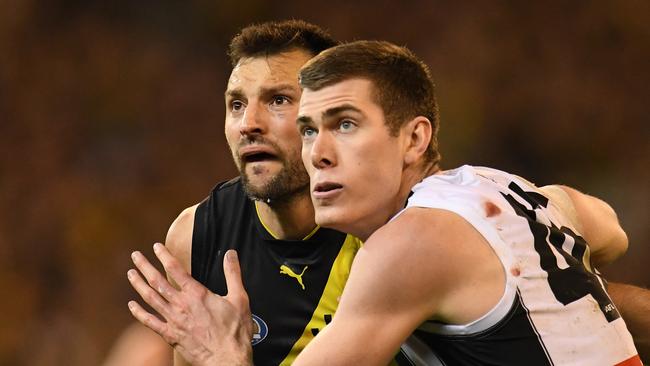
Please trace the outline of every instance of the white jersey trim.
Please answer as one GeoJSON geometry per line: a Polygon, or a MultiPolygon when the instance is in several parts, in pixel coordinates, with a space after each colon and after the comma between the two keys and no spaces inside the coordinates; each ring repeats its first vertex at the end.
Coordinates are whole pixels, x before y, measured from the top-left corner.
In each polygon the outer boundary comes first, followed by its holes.
{"type": "Polygon", "coordinates": [[[439,323],[439,322],[428,321],[420,325],[417,329],[427,332],[444,335],[469,335],[485,331],[496,325],[505,318],[515,304],[517,290],[515,286],[511,285],[506,285],[504,294],[498,303],[489,311],[481,317],[469,323],[461,325],[439,323]]]}
{"type": "Polygon", "coordinates": [[[425,343],[414,335],[410,335],[401,346],[401,349],[413,366],[444,366],[444,364],[425,343]]]}

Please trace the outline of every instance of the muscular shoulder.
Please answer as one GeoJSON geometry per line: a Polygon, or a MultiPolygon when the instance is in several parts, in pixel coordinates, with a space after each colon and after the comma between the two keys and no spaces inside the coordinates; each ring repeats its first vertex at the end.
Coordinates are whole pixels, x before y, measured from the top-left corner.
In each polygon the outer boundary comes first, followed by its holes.
{"type": "Polygon", "coordinates": [[[195,214],[198,204],[187,208],[181,212],[179,216],[173,221],[168,231],[165,245],[174,256],[179,259],[188,273],[191,273],[191,264],[192,238],[195,214]]]}
{"type": "Polygon", "coordinates": [[[413,207],[408,209],[401,215],[383,227],[370,237],[363,249],[374,264],[372,266],[388,266],[392,268],[383,268],[387,277],[401,278],[404,283],[397,285],[406,288],[405,296],[412,296],[414,304],[418,303],[417,298],[429,298],[428,303],[419,303],[427,309],[433,310],[427,316],[454,323],[472,319],[482,312],[489,305],[458,311],[458,304],[464,302],[468,295],[476,291],[485,291],[485,295],[491,299],[498,296],[501,290],[503,277],[501,265],[490,246],[484,238],[471,224],[458,214],[444,209],[422,208],[413,207]],[[485,288],[476,289],[476,282],[483,282],[485,288]]]}
{"type": "MultiPolygon", "coordinates": [[[[370,236],[356,257],[353,272],[367,273],[368,279],[388,285],[392,283],[399,288],[403,297],[399,300],[404,302],[408,291],[413,297],[414,302],[425,292],[440,294],[454,279],[452,269],[460,248],[456,243],[456,233],[461,236],[467,228],[461,226],[462,218],[448,211],[428,208],[409,208],[397,218],[383,226],[370,236]]],[[[430,296],[432,300],[440,297],[430,296]]]]}
{"type": "MultiPolygon", "coordinates": [[[[486,303],[476,304],[483,294],[476,291],[475,287],[483,287],[478,278],[483,279],[475,262],[489,247],[480,243],[480,235],[458,215],[441,209],[419,208],[409,208],[401,215],[372,234],[358,252],[336,314],[331,324],[310,345],[305,352],[317,347],[321,349],[347,347],[359,339],[358,335],[373,333],[373,343],[362,345],[368,349],[367,354],[376,355],[374,362],[387,360],[391,355],[387,350],[393,350],[426,319],[433,319],[458,324],[463,324],[485,313],[494,304],[486,303]]],[[[491,297],[488,301],[496,301],[491,297]]]]}
{"type": "Polygon", "coordinates": [[[476,245],[482,238],[471,225],[457,213],[445,209],[418,207],[412,207],[405,210],[401,215],[378,230],[370,237],[366,246],[375,242],[380,242],[392,246],[390,250],[402,257],[408,252],[416,256],[422,254],[428,256],[433,255],[454,257],[464,252],[467,246],[476,245]]]}

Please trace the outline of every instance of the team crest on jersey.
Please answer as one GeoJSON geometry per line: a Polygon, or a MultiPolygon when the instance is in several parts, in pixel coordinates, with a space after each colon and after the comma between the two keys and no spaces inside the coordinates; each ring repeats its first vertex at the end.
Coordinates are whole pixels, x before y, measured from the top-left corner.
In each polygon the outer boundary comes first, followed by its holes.
{"type": "Polygon", "coordinates": [[[252,313],[252,318],[254,326],[253,333],[253,337],[251,341],[252,345],[254,346],[264,340],[268,334],[268,327],[266,323],[259,317],[252,313]]]}

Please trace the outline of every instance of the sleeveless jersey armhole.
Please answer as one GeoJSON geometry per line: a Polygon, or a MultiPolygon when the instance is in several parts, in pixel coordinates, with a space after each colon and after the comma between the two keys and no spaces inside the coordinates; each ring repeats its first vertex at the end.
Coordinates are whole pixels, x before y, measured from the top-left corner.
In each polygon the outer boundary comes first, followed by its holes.
{"type": "Polygon", "coordinates": [[[191,276],[203,284],[207,279],[207,273],[206,268],[209,256],[207,252],[209,248],[207,234],[209,210],[206,208],[211,200],[209,196],[197,206],[195,213],[192,238],[191,259],[191,276]]]}

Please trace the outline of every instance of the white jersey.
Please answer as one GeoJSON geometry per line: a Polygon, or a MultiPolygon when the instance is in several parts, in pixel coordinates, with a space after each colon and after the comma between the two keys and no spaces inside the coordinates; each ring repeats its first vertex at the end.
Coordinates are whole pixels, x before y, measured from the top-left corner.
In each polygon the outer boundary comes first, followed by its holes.
{"type": "Polygon", "coordinates": [[[424,207],[448,210],[461,216],[477,229],[491,246],[503,265],[506,275],[506,289],[499,303],[480,319],[464,325],[447,325],[432,321],[424,322],[403,346],[413,364],[466,365],[641,365],[633,340],[615,306],[607,295],[603,281],[590,264],[589,249],[584,240],[566,217],[535,186],[516,176],[489,168],[465,166],[428,177],[414,187],[406,207],[424,207]]]}

